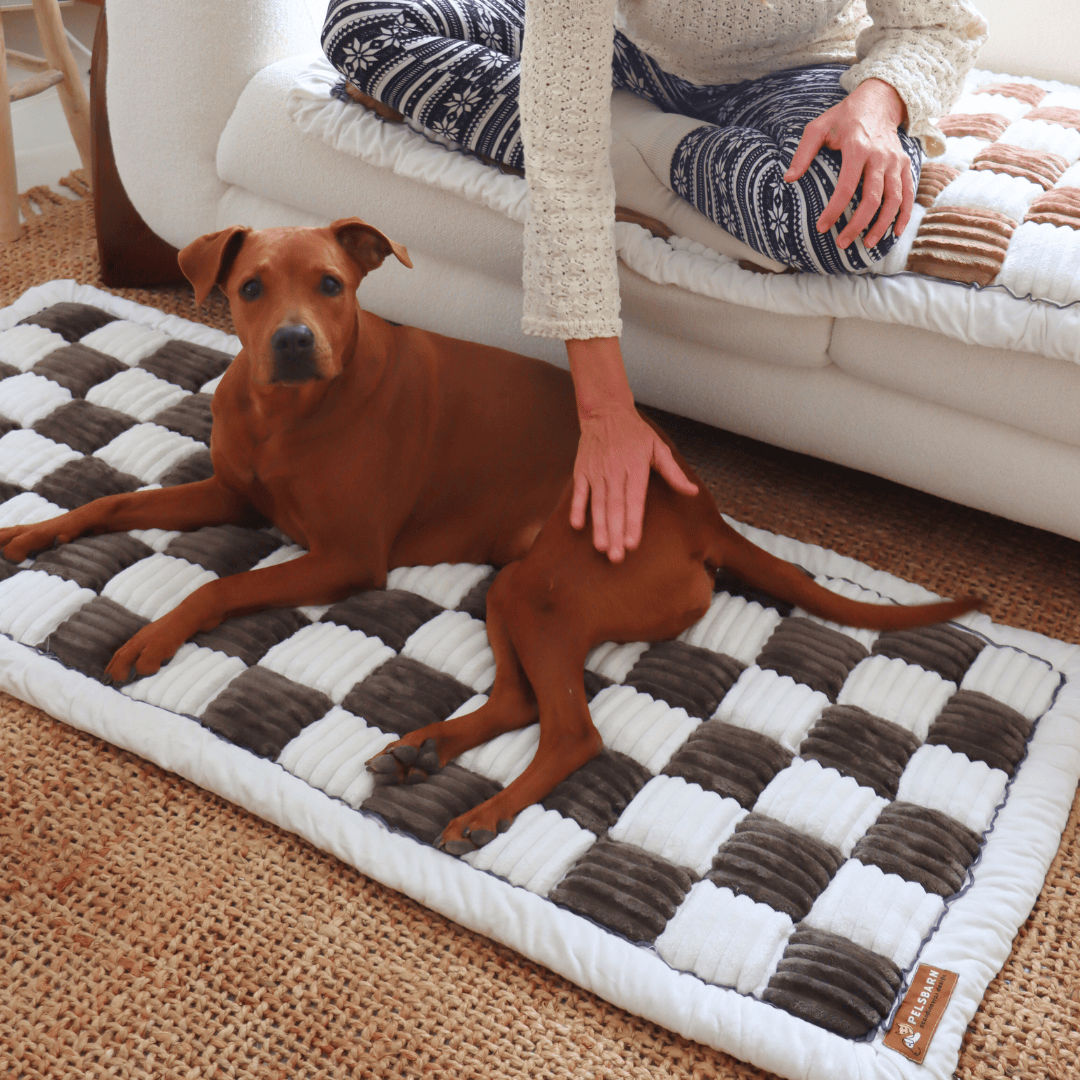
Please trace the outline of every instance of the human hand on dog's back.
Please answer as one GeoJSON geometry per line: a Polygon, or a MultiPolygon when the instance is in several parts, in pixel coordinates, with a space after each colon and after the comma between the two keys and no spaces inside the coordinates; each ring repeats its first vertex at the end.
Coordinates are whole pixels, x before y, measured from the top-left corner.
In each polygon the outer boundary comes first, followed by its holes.
{"type": "Polygon", "coordinates": [[[640,544],[650,470],[654,468],[677,491],[692,497],[698,490],[677,464],[668,447],[637,412],[625,372],[618,337],[566,340],[567,352],[574,381],[581,435],[574,470],[574,488],[570,521],[575,530],[583,528],[591,501],[594,546],[616,564],[640,544]]]}

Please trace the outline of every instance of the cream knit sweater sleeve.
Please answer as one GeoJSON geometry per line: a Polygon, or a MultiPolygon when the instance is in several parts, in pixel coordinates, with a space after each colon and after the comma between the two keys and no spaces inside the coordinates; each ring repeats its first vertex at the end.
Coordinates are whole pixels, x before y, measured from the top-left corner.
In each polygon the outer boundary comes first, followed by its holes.
{"type": "Polygon", "coordinates": [[[522,49],[519,105],[530,200],[525,230],[523,331],[528,334],[566,339],[619,336],[619,291],[614,239],[614,186],[610,164],[610,104],[615,0],[528,0],[522,49]]]}
{"type": "Polygon", "coordinates": [[[893,86],[904,101],[908,112],[907,131],[921,141],[931,157],[944,152],[944,137],[932,120],[945,114],[961,92],[964,80],[987,33],[987,23],[969,0],[866,0],[866,8],[874,23],[859,35],[856,46],[858,62],[841,77],[841,85],[849,92],[868,78],[878,78],[893,86]]]}

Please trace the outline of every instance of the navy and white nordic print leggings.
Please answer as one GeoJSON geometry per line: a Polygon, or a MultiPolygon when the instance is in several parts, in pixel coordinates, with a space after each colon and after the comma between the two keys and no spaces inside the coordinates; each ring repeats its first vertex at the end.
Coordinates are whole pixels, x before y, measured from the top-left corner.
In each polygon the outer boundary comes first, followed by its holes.
{"type": "MultiPolygon", "coordinates": [[[[827,274],[850,273],[872,268],[856,244],[840,251],[834,241],[850,217],[847,211],[829,233],[819,234],[814,225],[834,192],[841,164],[841,153],[823,147],[802,180],[789,184],[782,180],[807,123],[846,96],[838,81],[845,68],[837,65],[798,68],[730,85],[699,86],[667,73],[616,30],[612,85],[631,91],[664,109],[704,121],[680,141],[670,165],[669,187],[718,224],[757,251],[798,270],[827,274]]],[[[322,36],[323,47],[332,65],[365,93],[470,150],[523,170],[517,102],[525,0],[331,0],[322,36]]],[[[920,144],[901,129],[898,133],[911,161],[916,188],[922,159],[920,144]]],[[[891,228],[869,255],[874,262],[884,257],[895,241],[891,228]]]]}

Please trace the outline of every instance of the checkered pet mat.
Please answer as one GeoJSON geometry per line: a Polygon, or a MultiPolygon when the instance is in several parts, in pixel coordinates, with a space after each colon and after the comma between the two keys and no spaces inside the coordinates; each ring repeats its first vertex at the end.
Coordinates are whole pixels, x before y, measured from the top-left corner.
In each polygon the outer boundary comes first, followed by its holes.
{"type": "MultiPolygon", "coordinates": [[[[447,822],[515,778],[538,742],[535,726],[476,748],[421,785],[376,788],[364,762],[404,732],[479,707],[495,676],[482,616],[491,567],[447,565],[393,571],[386,591],[359,594],[333,606],[268,611],[233,619],[187,643],[159,673],[116,689],[100,682],[114,648],[209,579],[297,557],[301,550],[277,531],[218,527],[182,534],[154,530],[83,538],[0,570],[0,684],[60,717],[181,773],[332,851],[361,870],[514,947],[627,1008],[787,1076],[950,1075],[965,1026],[1027,913],[1058,843],[1080,767],[1080,728],[1071,677],[1080,650],[972,617],[961,624],[879,635],[825,624],[721,575],[709,614],[674,642],[600,646],[589,656],[586,686],[605,750],[485,847],[458,860],[429,846],[447,822]],[[923,1066],[915,1066],[881,1045],[916,963],[941,965],[960,974],[960,986],[923,1066]]],[[[236,340],[71,283],[51,283],[0,314],[0,525],[40,520],[110,492],[186,482],[209,474],[210,394],[238,347],[236,340]]],[[[754,532],[754,538],[849,596],[918,602],[926,592],[831,553],[754,532]]]]}

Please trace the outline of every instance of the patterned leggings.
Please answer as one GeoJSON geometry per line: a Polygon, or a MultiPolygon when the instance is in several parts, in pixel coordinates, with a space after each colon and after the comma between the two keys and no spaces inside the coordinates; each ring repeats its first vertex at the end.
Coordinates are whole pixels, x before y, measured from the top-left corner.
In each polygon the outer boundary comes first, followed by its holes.
{"type": "MultiPolygon", "coordinates": [[[[664,110],[702,120],[703,125],[681,139],[671,162],[668,186],[712,220],[757,251],[799,270],[826,274],[849,273],[867,269],[885,256],[895,241],[891,228],[869,253],[859,242],[841,251],[835,241],[861,196],[861,184],[852,205],[828,233],[819,234],[814,225],[834,192],[842,160],[839,152],[823,148],[801,181],[790,184],[782,180],[807,123],[846,96],[838,81],[845,68],[837,65],[800,68],[730,85],[699,86],[667,73],[621,34],[616,31],[612,84],[646,98],[664,110]]],[[[468,149],[518,168],[524,168],[517,104],[520,52],[524,23],[524,0],[330,0],[321,42],[331,63],[365,93],[468,149]]],[[[900,139],[911,160],[916,188],[922,157],[918,142],[901,129],[900,139]]]]}

